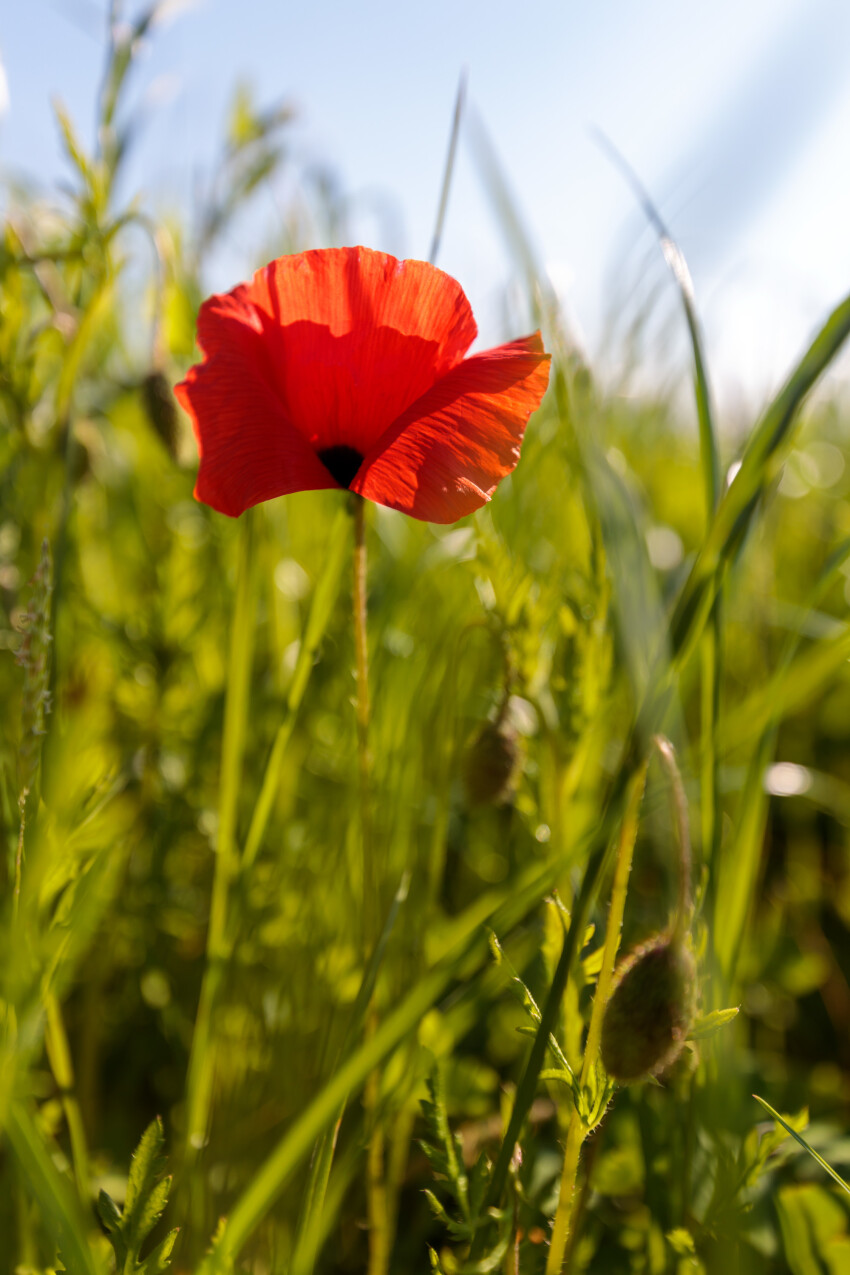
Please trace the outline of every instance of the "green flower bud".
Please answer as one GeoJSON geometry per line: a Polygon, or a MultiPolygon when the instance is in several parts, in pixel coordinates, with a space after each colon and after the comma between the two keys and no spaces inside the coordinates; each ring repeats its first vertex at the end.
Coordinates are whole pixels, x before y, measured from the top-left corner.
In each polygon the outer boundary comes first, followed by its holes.
{"type": "Polygon", "coordinates": [[[625,958],[616,971],[612,991],[603,1016],[601,1043],[602,1062],[609,1075],[623,1084],[662,1072],[674,1062],[682,1049],[693,1018],[696,995],[696,970],[693,956],[682,941],[668,933],[651,938],[625,958]]]}

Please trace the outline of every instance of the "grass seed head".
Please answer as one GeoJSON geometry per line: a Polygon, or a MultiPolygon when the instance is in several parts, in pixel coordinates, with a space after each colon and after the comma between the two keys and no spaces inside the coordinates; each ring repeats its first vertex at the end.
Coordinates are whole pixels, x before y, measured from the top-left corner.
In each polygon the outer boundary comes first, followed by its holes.
{"type": "Polygon", "coordinates": [[[693,1018],[696,992],[696,974],[693,956],[684,943],[666,933],[653,937],[626,957],[619,967],[603,1018],[601,1044],[602,1061],[608,1074],[623,1084],[665,1071],[676,1060],[684,1044],[693,1018]]]}

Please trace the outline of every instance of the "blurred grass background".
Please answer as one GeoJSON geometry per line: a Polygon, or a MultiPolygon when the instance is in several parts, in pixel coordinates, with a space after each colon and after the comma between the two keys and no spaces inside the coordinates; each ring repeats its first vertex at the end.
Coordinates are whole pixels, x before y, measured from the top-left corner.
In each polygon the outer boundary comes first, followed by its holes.
{"type": "MultiPolygon", "coordinates": [[[[218,172],[195,225],[156,221],[114,198],[131,133],[118,110],[134,46],[113,48],[94,154],[61,118],[75,194],[60,203],[8,191],[0,270],[0,817],[4,906],[0,1112],[24,1100],[57,1174],[121,1198],[130,1155],[151,1119],[162,1116],[175,1183],[169,1218],[181,1226],[175,1269],[192,1270],[264,1158],[333,1072],[363,976],[349,549],[328,585],[328,559],[347,530],[340,493],[308,493],[273,502],[252,514],[257,588],[248,727],[237,815],[237,843],[244,844],[320,580],[330,589],[327,619],[292,730],[258,855],[231,891],[233,944],[212,1016],[212,1121],[203,1150],[186,1148],[186,1075],[204,964],[220,793],[222,735],[240,527],[192,500],[194,446],[169,392],[192,358],[207,253],[283,159],[290,114],[236,95],[218,172]],[[46,537],[54,559],[52,603],[31,587],[46,537]],[[49,623],[49,684],[33,638],[39,618],[49,623]],[[27,819],[20,897],[14,891],[22,809],[27,819]],[[83,1130],[89,1164],[82,1183],[74,1128],[83,1130]],[[49,688],[44,736],[34,733],[49,688]]],[[[761,472],[757,511],[730,561],[719,614],[718,709],[707,740],[704,651],[682,662],[664,727],[675,743],[688,790],[700,883],[704,1010],[740,1003],[741,1012],[679,1080],[622,1091],[587,1153],[589,1185],[575,1268],[597,1271],[840,1271],[849,1251],[846,1208],[812,1162],[787,1147],[758,1163],[754,1089],[784,1112],[811,1108],[810,1140],[839,1170],[850,1161],[845,1129],[850,1093],[850,687],[846,620],[850,588],[850,478],[845,389],[813,396],[793,437],[761,472]],[[716,826],[706,843],[706,749],[717,785],[716,826]]],[[[378,977],[375,1005],[385,1016],[501,893],[550,868],[568,907],[677,599],[706,538],[705,486],[695,412],[683,397],[599,384],[576,351],[560,345],[559,383],[529,427],[520,467],[479,515],[443,530],[370,507],[368,531],[375,821],[382,914],[403,882],[407,890],[378,977]],[[472,803],[461,778],[470,741],[508,696],[522,761],[515,792],[505,804],[472,803]]],[[[378,1095],[391,1194],[401,1212],[391,1269],[428,1270],[427,1242],[453,1271],[449,1238],[421,1192],[434,1179],[417,1145],[426,1080],[437,1061],[449,1115],[469,1150],[498,1147],[499,1114],[526,1058],[525,1015],[502,968],[471,959],[388,1059],[378,1095]]],[[[541,1269],[557,1188],[564,1097],[541,1087],[513,1188],[523,1272],[541,1269]]],[[[676,895],[675,863],[665,781],[652,765],[626,912],[625,947],[664,927],[676,895]]],[[[362,1157],[369,1123],[354,1099],[343,1120],[325,1210],[320,1270],[365,1269],[362,1157]]],[[[48,1269],[55,1229],[10,1127],[0,1206],[0,1269],[48,1269]]],[[[298,196],[256,258],[348,239],[343,202],[321,187],[298,196]]],[[[554,911],[539,900],[498,936],[539,1002],[544,1000],[559,942],[554,911]]],[[[256,1273],[291,1270],[304,1180],[296,1176],[252,1237],[242,1257],[256,1273]]],[[[488,188],[530,287],[521,307],[532,315],[546,294],[496,182],[488,188]]],[[[577,1062],[590,978],[578,969],[565,998],[562,1042],[577,1062]]],[[[740,458],[741,440],[720,438],[721,476],[740,458]]],[[[603,931],[607,886],[593,915],[603,931]]]]}

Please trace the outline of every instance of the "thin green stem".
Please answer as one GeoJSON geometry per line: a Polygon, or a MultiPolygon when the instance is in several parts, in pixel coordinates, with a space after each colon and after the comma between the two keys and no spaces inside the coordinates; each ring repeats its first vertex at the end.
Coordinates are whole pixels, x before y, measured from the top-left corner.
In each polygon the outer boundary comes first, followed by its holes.
{"type": "Polygon", "coordinates": [[[242,764],[248,709],[254,630],[254,513],[250,510],[240,520],[235,605],[231,639],[223,733],[219,812],[212,898],[206,949],[206,961],[190,1054],[187,1087],[187,1109],[184,1153],[189,1164],[204,1144],[207,1136],[213,1084],[215,1056],[212,1046],[212,1017],[230,948],[227,923],[228,903],[231,885],[239,869],[239,857],[235,838],[238,801],[242,777],[242,764]]]}
{"type": "MultiPolygon", "coordinates": [[[[645,762],[632,777],[618,843],[614,880],[601,966],[593,1003],[580,1080],[582,1087],[588,1084],[599,1053],[603,1015],[610,993],[616,956],[621,934],[627,890],[638,826],[639,813],[644,791],[647,767],[645,762]]],[[[546,1275],[558,1275],[565,1267],[565,1253],[569,1236],[576,1195],[575,1189],[581,1148],[588,1131],[577,1109],[574,1105],[570,1115],[558,1203],[546,1267],[546,1275]]]]}
{"type": "Polygon", "coordinates": [[[690,927],[693,904],[691,887],[692,859],[687,799],[672,745],[664,736],[656,735],[653,740],[669,777],[671,788],[671,806],[676,825],[678,858],[677,862],[678,884],[677,906],[673,934],[676,941],[681,942],[690,927]]]}
{"type": "MultiPolygon", "coordinates": [[[[354,551],[353,611],[355,640],[357,692],[356,703],[363,888],[363,951],[368,957],[377,937],[378,900],[371,809],[371,763],[369,743],[370,703],[368,679],[367,612],[367,565],[365,531],[365,500],[355,494],[353,510],[355,542],[354,551]]],[[[369,1241],[369,1275],[385,1275],[389,1265],[389,1225],[384,1167],[384,1135],[378,1112],[380,1075],[377,1068],[368,1078],[364,1095],[364,1104],[371,1121],[367,1159],[367,1194],[369,1241]]],[[[377,1026],[377,1016],[373,1011],[367,1018],[367,1037],[373,1035],[377,1026]]]]}
{"type": "Polygon", "coordinates": [[[19,818],[19,832],[16,849],[12,910],[12,916],[13,922],[17,920],[22,886],[22,869],[23,865],[26,819],[26,804],[29,790],[25,787],[18,798],[19,818]]]}
{"type": "Polygon", "coordinates": [[[70,1140],[74,1175],[80,1200],[87,1207],[91,1199],[89,1161],[86,1137],[81,1113],[75,1090],[75,1079],[69,1044],[59,1004],[53,992],[47,992],[44,997],[46,1017],[45,1028],[45,1045],[52,1073],[60,1092],[70,1140]]]}
{"type": "Polygon", "coordinates": [[[360,790],[360,812],[363,882],[363,929],[364,949],[368,955],[377,937],[377,889],[374,858],[373,831],[371,813],[371,761],[369,744],[370,702],[368,679],[367,612],[367,564],[365,534],[365,500],[355,494],[353,511],[355,540],[354,555],[353,609],[356,663],[356,703],[358,763],[360,790]]]}
{"type": "Polygon", "coordinates": [[[337,597],[343,565],[349,551],[349,517],[342,508],[329,533],[322,570],[317,581],[305,629],[287,696],[284,718],[278,729],[264,775],[259,796],[250,823],[241,862],[243,874],[252,865],[260,849],[280,783],[280,776],[286,751],[312,670],[337,597]]]}

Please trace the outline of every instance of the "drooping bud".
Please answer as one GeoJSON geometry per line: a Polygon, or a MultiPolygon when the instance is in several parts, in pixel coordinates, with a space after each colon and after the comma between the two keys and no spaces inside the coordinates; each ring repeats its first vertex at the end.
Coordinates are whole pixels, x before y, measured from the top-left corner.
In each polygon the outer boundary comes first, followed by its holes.
{"type": "Polygon", "coordinates": [[[520,763],[520,750],[516,729],[501,715],[497,721],[485,723],[473,738],[463,759],[462,776],[466,796],[471,805],[501,804],[508,800],[513,791],[520,763]]]}
{"type": "Polygon", "coordinates": [[[169,381],[159,369],[154,369],[147,374],[140,383],[140,387],[145,413],[154,430],[161,440],[172,458],[177,459],[178,419],[175,401],[169,381]]]}
{"type": "Polygon", "coordinates": [[[623,1084],[662,1072],[672,1064],[681,1052],[693,1019],[696,996],[696,973],[694,959],[685,942],[674,934],[666,933],[648,940],[624,959],[615,973],[612,991],[604,1012],[601,1039],[601,1060],[609,1075],[623,1084]]]}

